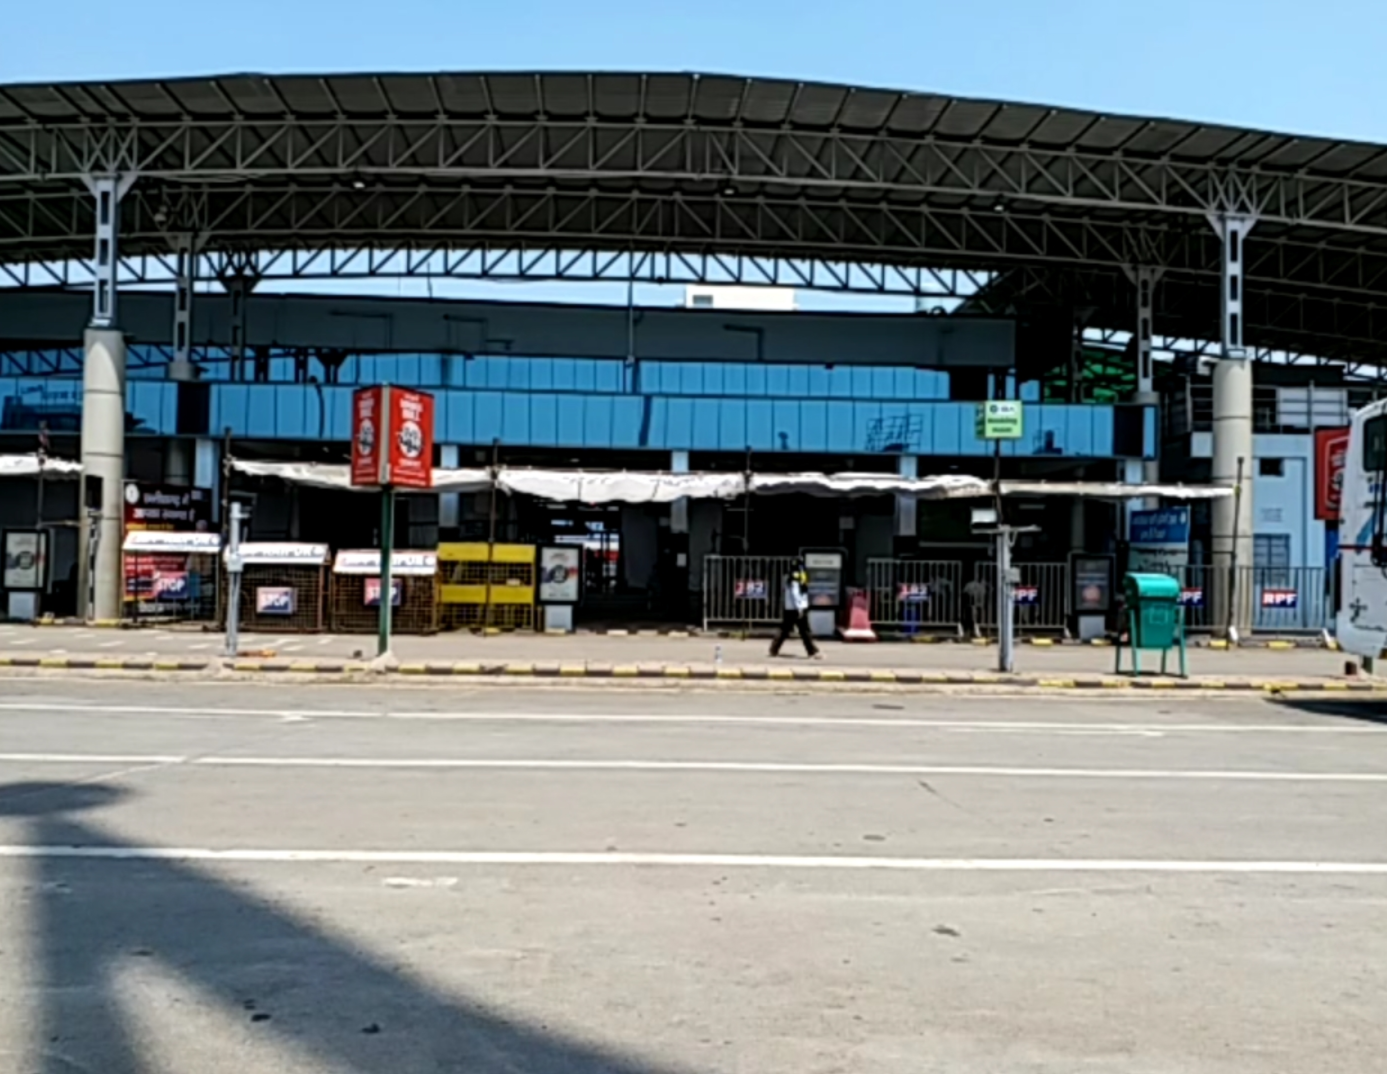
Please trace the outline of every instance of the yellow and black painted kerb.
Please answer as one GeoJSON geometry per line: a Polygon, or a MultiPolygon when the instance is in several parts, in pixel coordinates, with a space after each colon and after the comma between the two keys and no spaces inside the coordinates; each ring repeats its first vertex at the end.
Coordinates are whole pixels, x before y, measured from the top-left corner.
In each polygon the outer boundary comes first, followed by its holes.
{"type": "Polygon", "coordinates": [[[0,669],[184,673],[232,672],[256,677],[289,674],[329,677],[372,675],[408,677],[490,678],[518,681],[529,679],[634,680],[748,682],[808,684],[854,684],[900,686],[991,686],[1043,691],[1214,691],[1279,693],[1288,692],[1387,692],[1387,683],[1364,679],[1292,679],[1254,678],[1238,679],[1088,676],[1008,676],[983,672],[944,672],[856,668],[842,669],[807,667],[694,667],[676,664],[584,664],[509,662],[446,662],[404,663],[381,672],[360,661],[301,661],[262,659],[222,660],[22,655],[0,657],[0,669]]]}

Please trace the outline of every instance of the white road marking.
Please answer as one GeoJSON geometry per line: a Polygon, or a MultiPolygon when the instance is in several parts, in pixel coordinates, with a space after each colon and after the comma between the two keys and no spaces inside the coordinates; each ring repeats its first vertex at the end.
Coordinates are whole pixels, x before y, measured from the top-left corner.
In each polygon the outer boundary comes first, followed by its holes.
{"type": "Polygon", "coordinates": [[[190,644],[186,647],[190,651],[199,651],[208,649],[213,647],[217,643],[207,642],[190,644]]]}
{"type": "Polygon", "coordinates": [[[118,639],[109,641],[98,643],[98,648],[106,649],[118,647],[123,644],[123,640],[118,639]]]}
{"type": "Polygon", "coordinates": [[[481,866],[585,866],[731,868],[931,872],[1336,875],[1387,876],[1387,862],[1121,859],[994,859],[632,852],[406,851],[173,847],[29,845],[0,845],[0,859],[76,859],[122,861],[189,861],[295,864],[411,864],[481,866]]]}
{"type": "Polygon", "coordinates": [[[35,713],[69,713],[207,719],[257,717],[280,720],[285,718],[523,723],[560,723],[686,725],[735,725],[805,727],[867,727],[1024,734],[1044,734],[1065,732],[1114,733],[1141,735],[1204,734],[1387,735],[1387,725],[1352,723],[1307,724],[1043,721],[852,716],[775,716],[696,713],[650,714],[628,713],[534,713],[467,711],[380,711],[361,709],[300,709],[134,705],[111,705],[94,702],[18,701],[0,703],[0,711],[35,713]]]}
{"type": "Polygon", "coordinates": [[[1,753],[0,763],[66,764],[152,764],[173,765],[186,763],[190,758],[180,755],[75,754],[33,753],[1,753]]]}
{"type": "Polygon", "coordinates": [[[317,639],[315,643],[321,646],[330,644],[337,640],[336,638],[330,636],[326,636],[317,639]]]}
{"type": "MultiPolygon", "coordinates": [[[[207,755],[203,756],[131,756],[119,758],[123,763],[153,763],[223,768],[473,770],[603,772],[682,772],[825,775],[886,775],[1061,779],[1345,783],[1372,784],[1387,783],[1387,772],[1332,772],[1220,769],[1168,769],[965,765],[625,759],[471,758],[392,758],[207,755]]],[[[111,763],[118,758],[103,754],[53,753],[2,753],[0,763],[33,764],[66,764],[111,763]]]]}
{"type": "Polygon", "coordinates": [[[68,650],[61,648],[54,648],[49,650],[49,655],[55,656],[66,655],[68,650]]]}
{"type": "Polygon", "coordinates": [[[33,644],[35,638],[26,638],[22,639],[18,639],[8,642],[8,644],[15,645],[26,645],[33,644]]]}

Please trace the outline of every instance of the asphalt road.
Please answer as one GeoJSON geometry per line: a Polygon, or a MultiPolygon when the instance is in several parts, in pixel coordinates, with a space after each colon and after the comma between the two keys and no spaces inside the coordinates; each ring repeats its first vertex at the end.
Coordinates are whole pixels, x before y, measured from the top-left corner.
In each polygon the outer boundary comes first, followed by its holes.
{"type": "Polygon", "coordinates": [[[1332,702],[739,694],[0,680],[0,1069],[24,1074],[319,1071],[793,1074],[874,1071],[920,1074],[1380,1071],[1387,1046],[1387,724],[1372,700],[1332,702]]]}

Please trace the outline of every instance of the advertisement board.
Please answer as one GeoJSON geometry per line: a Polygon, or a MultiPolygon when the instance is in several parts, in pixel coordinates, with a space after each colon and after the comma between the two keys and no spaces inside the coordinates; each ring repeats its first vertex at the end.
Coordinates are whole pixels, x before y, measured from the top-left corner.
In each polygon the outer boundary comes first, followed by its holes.
{"type": "Polygon", "coordinates": [[[1344,471],[1349,442],[1349,428],[1316,429],[1315,434],[1315,519],[1323,521],[1339,521],[1340,516],[1344,471]]]}
{"type": "Polygon", "coordinates": [[[1071,574],[1073,582],[1073,609],[1076,614],[1098,614],[1108,612],[1112,602],[1113,558],[1109,556],[1090,556],[1074,555],[1071,564],[1071,574]]]}
{"type": "Polygon", "coordinates": [[[1129,526],[1129,552],[1127,569],[1129,573],[1160,573],[1180,577],[1189,564],[1190,512],[1189,507],[1170,507],[1151,510],[1139,510],[1131,512],[1129,526]]]}
{"type": "Polygon", "coordinates": [[[579,590],[581,570],[581,549],[570,547],[543,547],[540,551],[540,571],[539,600],[543,603],[576,603],[579,599],[579,590]]]}
{"type": "Polygon", "coordinates": [[[358,388],[352,398],[352,455],[350,472],[352,486],[378,487],[387,485],[423,489],[432,487],[434,400],[429,393],[389,386],[358,388]]]}
{"type": "Polygon", "coordinates": [[[282,587],[260,586],[255,590],[255,612],[260,615],[275,615],[292,616],[296,610],[296,590],[292,587],[282,587]]]}
{"type": "Polygon", "coordinates": [[[210,488],[178,486],[138,481],[126,481],[124,488],[124,524],[126,533],[146,531],[161,532],[208,532],[212,530],[212,508],[213,498],[210,488]]]}
{"type": "Polygon", "coordinates": [[[383,389],[379,387],[358,388],[352,395],[352,423],[351,434],[352,450],[350,476],[352,486],[377,486],[381,484],[381,407],[383,389]]]}
{"type": "MultiPolygon", "coordinates": [[[[438,562],[437,553],[432,551],[416,551],[407,550],[391,552],[391,573],[395,576],[426,576],[436,574],[438,562]]],[[[333,568],[334,574],[365,575],[380,575],[380,550],[341,550],[336,555],[333,568]]]]}
{"type": "MultiPolygon", "coordinates": [[[[366,577],[364,581],[364,607],[379,607],[381,598],[381,581],[379,577],[366,577]]],[[[395,608],[401,605],[403,593],[403,579],[391,578],[391,607],[395,608]]]]}
{"type": "Polygon", "coordinates": [[[185,554],[167,553],[127,555],[124,567],[125,581],[125,599],[153,604],[184,603],[192,598],[192,583],[188,569],[188,559],[185,554]]]}
{"type": "Polygon", "coordinates": [[[41,590],[45,584],[47,562],[47,534],[37,530],[7,530],[4,535],[4,553],[3,588],[7,590],[41,590]]]}
{"type": "Polygon", "coordinates": [[[386,390],[390,432],[387,480],[394,486],[421,489],[432,488],[432,474],[434,399],[429,393],[393,387],[386,390]]]}

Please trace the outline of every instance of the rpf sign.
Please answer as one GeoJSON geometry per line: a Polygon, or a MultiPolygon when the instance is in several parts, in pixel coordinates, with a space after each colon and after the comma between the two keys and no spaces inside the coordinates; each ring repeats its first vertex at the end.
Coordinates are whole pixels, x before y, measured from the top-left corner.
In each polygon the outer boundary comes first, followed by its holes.
{"type": "Polygon", "coordinates": [[[434,399],[429,393],[389,386],[361,388],[353,394],[351,483],[355,486],[377,487],[390,486],[426,489],[431,487],[434,421],[434,399]]]}

